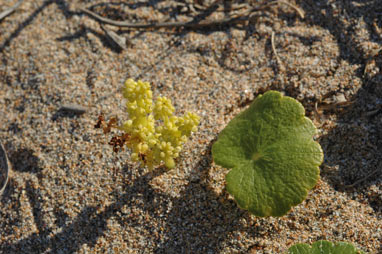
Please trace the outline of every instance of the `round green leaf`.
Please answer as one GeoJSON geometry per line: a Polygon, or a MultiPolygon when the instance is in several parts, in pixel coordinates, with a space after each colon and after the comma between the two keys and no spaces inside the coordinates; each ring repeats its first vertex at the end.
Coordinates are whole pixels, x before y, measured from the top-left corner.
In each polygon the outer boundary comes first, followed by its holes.
{"type": "Polygon", "coordinates": [[[282,96],[280,92],[270,91],[255,99],[251,106],[233,119],[220,134],[218,139],[212,147],[213,160],[219,165],[233,169],[226,175],[227,190],[235,199],[240,207],[258,216],[281,216],[287,213],[291,207],[300,203],[306,198],[308,190],[314,187],[319,177],[319,167],[323,159],[323,153],[319,144],[312,139],[316,129],[312,122],[304,116],[305,111],[302,105],[292,97],[282,96]]]}
{"type": "Polygon", "coordinates": [[[339,242],[335,244],[328,241],[321,240],[314,243],[313,243],[311,247],[309,245],[305,244],[297,244],[288,249],[288,254],[358,254],[365,253],[361,251],[356,249],[353,245],[345,242],[339,242]]]}

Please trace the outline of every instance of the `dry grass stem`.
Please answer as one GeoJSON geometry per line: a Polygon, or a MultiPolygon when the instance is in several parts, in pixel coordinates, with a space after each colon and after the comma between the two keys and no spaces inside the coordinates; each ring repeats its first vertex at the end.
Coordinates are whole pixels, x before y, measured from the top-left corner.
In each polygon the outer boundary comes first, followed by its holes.
{"type": "Polygon", "coordinates": [[[362,178],[349,185],[344,185],[345,188],[350,188],[355,186],[365,181],[374,175],[379,171],[381,171],[381,168],[378,168],[376,169],[362,178]]]}
{"type": "Polygon", "coordinates": [[[150,24],[144,23],[132,23],[128,22],[116,21],[106,18],[104,18],[93,12],[85,8],[80,8],[80,10],[96,20],[103,23],[114,26],[120,27],[135,28],[139,29],[160,28],[172,28],[183,27],[196,28],[212,26],[223,25],[235,23],[240,23],[248,20],[248,17],[238,16],[240,17],[231,17],[215,20],[196,23],[192,21],[186,22],[168,22],[148,23],[150,24]]]}
{"type": "MultiPolygon", "coordinates": [[[[135,28],[139,29],[160,28],[174,28],[181,27],[196,28],[214,26],[245,22],[251,18],[251,14],[255,12],[263,10],[273,5],[281,3],[289,6],[296,10],[300,17],[304,19],[304,13],[301,9],[296,6],[285,1],[278,0],[280,1],[274,1],[259,7],[255,7],[241,13],[226,18],[214,20],[199,22],[192,21],[184,22],[168,22],[146,23],[135,23],[120,21],[115,21],[101,16],[85,8],[80,8],[79,10],[100,22],[106,24],[119,27],[135,28]]],[[[231,6],[230,11],[244,8],[248,5],[231,6]]],[[[221,0],[216,0],[211,6],[217,5],[221,0]]],[[[196,12],[192,5],[191,11],[196,12]]],[[[216,10],[220,10],[226,11],[220,7],[216,10]]],[[[198,6],[204,9],[202,6],[196,5],[198,6]]]]}
{"type": "Polygon", "coordinates": [[[65,104],[61,106],[60,110],[63,111],[70,112],[76,114],[84,114],[87,110],[87,108],[80,105],[74,104],[65,104]]]}
{"type": "Polygon", "coordinates": [[[305,15],[304,11],[295,5],[290,3],[286,1],[281,0],[277,0],[277,1],[270,2],[270,3],[266,5],[269,6],[275,4],[284,4],[294,9],[299,15],[303,20],[305,16],[305,15]]]}
{"type": "Polygon", "coordinates": [[[20,6],[23,1],[24,0],[19,0],[15,5],[7,9],[0,13],[0,21],[6,17],[11,14],[20,6]]]}
{"type": "Polygon", "coordinates": [[[2,143],[0,143],[0,195],[2,194],[7,185],[8,181],[10,166],[6,151],[2,143]]]}
{"type": "Polygon", "coordinates": [[[126,44],[126,38],[122,36],[120,36],[113,31],[111,30],[106,29],[102,24],[101,26],[102,30],[104,31],[107,37],[112,43],[112,44],[116,45],[119,49],[125,50],[127,49],[126,44]]]}
{"type": "Polygon", "coordinates": [[[285,72],[285,65],[284,67],[283,63],[278,55],[276,50],[274,38],[275,38],[275,33],[273,30],[271,36],[271,41],[272,49],[277,61],[279,68],[279,69],[281,72],[285,72]]]}

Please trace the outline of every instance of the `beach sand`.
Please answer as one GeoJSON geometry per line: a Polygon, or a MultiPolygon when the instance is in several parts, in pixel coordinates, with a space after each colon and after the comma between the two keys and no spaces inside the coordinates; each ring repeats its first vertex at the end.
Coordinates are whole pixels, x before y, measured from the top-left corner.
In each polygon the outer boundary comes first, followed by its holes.
{"type": "MultiPolygon", "coordinates": [[[[381,1],[289,1],[305,13],[303,19],[294,8],[282,3],[272,5],[254,13],[250,21],[227,25],[189,28],[132,29],[104,25],[106,29],[126,39],[126,50],[117,49],[108,39],[99,22],[78,10],[83,6],[109,19],[134,22],[187,21],[198,15],[209,20],[222,19],[230,13],[230,2],[217,2],[218,6],[211,6],[213,1],[139,1],[135,1],[37,0],[23,2],[12,14],[0,21],[0,139],[6,150],[12,167],[8,184],[0,199],[0,253],[228,253],[284,253],[295,243],[311,243],[318,240],[345,241],[368,253],[382,253],[382,51],[381,1]],[[228,171],[214,163],[211,156],[211,146],[227,123],[260,94],[269,89],[277,90],[300,101],[306,107],[306,114],[318,128],[317,139],[323,148],[325,159],[321,167],[321,179],[303,202],[281,218],[260,218],[240,209],[226,191],[224,178],[228,171]],[[178,115],[191,111],[202,117],[198,130],[185,145],[175,169],[169,171],[161,167],[151,171],[131,161],[128,151],[114,153],[108,142],[112,137],[93,127],[102,112],[107,120],[116,115],[122,121],[128,119],[121,89],[126,78],[151,82],[154,97],[161,95],[171,99],[178,115]],[[80,106],[85,112],[61,108],[68,104],[80,106]]],[[[264,5],[254,1],[234,11],[241,14],[246,8],[264,5]]],[[[2,0],[0,12],[13,5],[18,1],[2,0]]]]}

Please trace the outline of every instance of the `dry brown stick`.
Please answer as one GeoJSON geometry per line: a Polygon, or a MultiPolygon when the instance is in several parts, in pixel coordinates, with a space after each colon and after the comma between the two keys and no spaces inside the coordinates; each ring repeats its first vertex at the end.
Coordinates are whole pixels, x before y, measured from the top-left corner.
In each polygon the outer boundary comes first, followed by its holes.
{"type": "MultiPolygon", "coordinates": [[[[204,11],[205,11],[210,8],[217,6],[219,3],[220,2],[222,2],[222,0],[216,0],[207,7],[205,7],[204,11]]],[[[189,5],[189,8],[193,10],[193,12],[196,12],[194,8],[194,6],[197,7],[197,6],[204,7],[202,6],[197,4],[191,5],[193,4],[189,5]]]]}
{"type": "MultiPolygon", "coordinates": [[[[281,3],[282,4],[284,4],[294,9],[299,15],[302,19],[305,17],[304,11],[295,5],[283,0],[275,0],[264,5],[261,9],[264,9],[273,5],[281,3]]],[[[247,4],[235,4],[237,5],[233,5],[230,9],[231,11],[236,10],[242,9],[247,7],[247,4]]],[[[205,10],[206,8],[206,7],[196,4],[195,3],[195,7],[199,8],[197,9],[205,10]]],[[[225,11],[225,9],[221,7],[220,7],[215,11],[225,11]]],[[[255,8],[252,10],[259,10],[259,8],[255,8]]]]}
{"type": "Polygon", "coordinates": [[[20,6],[23,1],[24,0],[19,0],[15,5],[0,13],[0,20],[4,19],[6,17],[12,13],[20,6]]]}
{"type": "Polygon", "coordinates": [[[233,23],[237,23],[242,22],[248,20],[248,16],[242,16],[230,17],[222,19],[215,20],[198,23],[192,21],[184,22],[169,22],[147,23],[133,23],[120,21],[116,21],[106,18],[102,17],[95,13],[85,8],[80,8],[80,10],[88,15],[98,21],[106,24],[120,27],[137,28],[166,28],[189,27],[201,27],[221,25],[233,23]]]}
{"type": "MultiPolygon", "coordinates": [[[[249,6],[246,4],[234,4],[234,6],[233,4],[229,10],[232,11],[243,9],[249,6]]],[[[204,10],[203,11],[207,10],[208,7],[203,6],[198,4],[194,4],[194,6],[200,10],[204,10]]],[[[214,11],[220,12],[227,11],[223,8],[225,7],[220,6],[214,11]]]]}
{"type": "Polygon", "coordinates": [[[364,177],[360,179],[349,185],[344,185],[345,188],[350,188],[355,186],[363,182],[368,179],[379,171],[381,170],[378,168],[372,172],[364,177]]]}
{"type": "Polygon", "coordinates": [[[85,113],[87,110],[87,108],[80,105],[74,104],[65,104],[61,106],[59,110],[62,111],[70,112],[76,114],[80,115],[85,113]]]}
{"type": "Polygon", "coordinates": [[[9,160],[7,156],[7,153],[2,143],[0,143],[0,195],[2,194],[7,185],[9,176],[10,166],[9,160]]]}
{"type": "Polygon", "coordinates": [[[299,14],[302,19],[303,19],[305,15],[303,10],[292,4],[286,1],[282,0],[275,0],[277,1],[270,2],[267,6],[275,4],[280,3],[284,4],[292,8],[299,14]]]}
{"type": "Polygon", "coordinates": [[[279,70],[281,71],[285,71],[285,67],[284,67],[283,63],[277,53],[274,40],[275,34],[274,30],[273,32],[272,30],[271,39],[271,44],[273,52],[276,58],[277,62],[279,66],[279,70]]]}
{"type": "Polygon", "coordinates": [[[133,23],[121,21],[116,21],[106,18],[102,17],[95,13],[85,8],[78,9],[96,20],[103,23],[119,27],[138,28],[166,28],[189,27],[194,28],[212,26],[230,24],[234,23],[238,23],[246,21],[250,19],[250,14],[254,12],[263,10],[275,4],[282,3],[287,5],[295,9],[302,18],[304,18],[304,12],[296,6],[285,1],[281,0],[277,0],[269,3],[265,5],[259,7],[255,7],[245,12],[229,17],[221,19],[201,22],[187,21],[189,22],[169,22],[147,23],[133,23]]]}
{"type": "Polygon", "coordinates": [[[108,39],[120,49],[124,50],[128,49],[126,47],[126,38],[118,35],[113,31],[107,29],[102,25],[101,24],[101,28],[105,33],[108,39]]]}

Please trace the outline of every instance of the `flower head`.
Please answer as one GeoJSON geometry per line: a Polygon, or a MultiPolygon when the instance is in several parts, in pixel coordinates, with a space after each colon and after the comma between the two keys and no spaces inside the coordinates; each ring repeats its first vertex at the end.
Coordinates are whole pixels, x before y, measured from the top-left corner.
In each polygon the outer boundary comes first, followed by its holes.
{"type": "Polygon", "coordinates": [[[175,108],[173,106],[170,99],[163,97],[158,97],[155,103],[153,104],[151,87],[149,83],[140,81],[136,82],[129,78],[125,83],[123,90],[123,95],[126,100],[126,108],[129,118],[120,126],[116,127],[125,133],[117,137],[113,137],[114,141],[110,143],[115,147],[125,145],[131,150],[131,159],[134,161],[139,161],[151,168],[162,163],[168,168],[176,167],[174,159],[178,157],[183,145],[191,134],[196,131],[200,119],[196,114],[188,112],[182,117],[178,117],[174,115],[175,108]],[[122,140],[116,143],[115,140],[122,140]]]}

